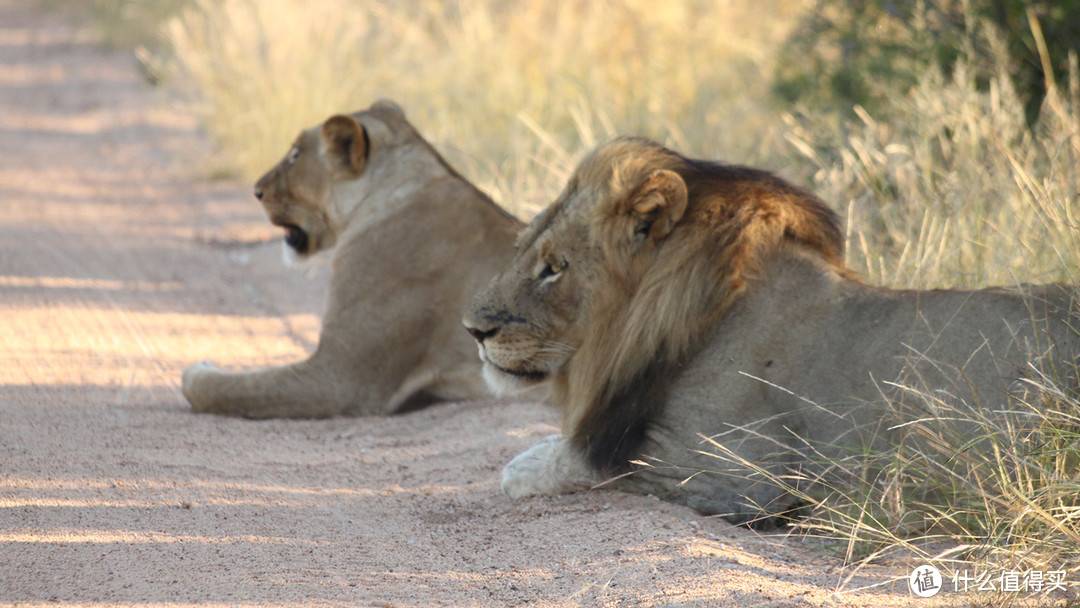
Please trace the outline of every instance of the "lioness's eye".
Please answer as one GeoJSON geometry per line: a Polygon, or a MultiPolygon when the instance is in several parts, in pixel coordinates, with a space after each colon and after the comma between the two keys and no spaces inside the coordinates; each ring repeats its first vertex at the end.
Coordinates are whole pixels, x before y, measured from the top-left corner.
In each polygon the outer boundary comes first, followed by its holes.
{"type": "Polygon", "coordinates": [[[287,159],[288,164],[293,164],[297,159],[300,153],[300,151],[298,147],[295,146],[290,149],[287,159]]]}

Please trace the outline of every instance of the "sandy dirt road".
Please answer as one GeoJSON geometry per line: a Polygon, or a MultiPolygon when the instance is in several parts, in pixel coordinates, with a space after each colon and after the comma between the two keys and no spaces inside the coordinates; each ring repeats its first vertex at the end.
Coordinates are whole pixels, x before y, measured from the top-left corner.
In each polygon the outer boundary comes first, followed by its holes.
{"type": "Polygon", "coordinates": [[[177,388],[182,368],[204,358],[231,368],[281,363],[303,357],[315,344],[327,270],[297,272],[281,267],[279,233],[265,222],[247,184],[205,182],[198,152],[205,149],[194,119],[140,80],[129,55],[96,47],[87,33],[59,16],[31,11],[14,0],[0,2],[0,605],[198,605],[651,607],[967,605],[972,597],[949,594],[917,601],[895,577],[905,574],[904,565],[866,569],[835,593],[847,571],[816,542],[761,536],[653,499],[603,491],[511,502],[497,488],[501,465],[536,440],[556,430],[557,415],[542,404],[485,402],[448,404],[394,418],[256,422],[192,414],[177,388]]]}

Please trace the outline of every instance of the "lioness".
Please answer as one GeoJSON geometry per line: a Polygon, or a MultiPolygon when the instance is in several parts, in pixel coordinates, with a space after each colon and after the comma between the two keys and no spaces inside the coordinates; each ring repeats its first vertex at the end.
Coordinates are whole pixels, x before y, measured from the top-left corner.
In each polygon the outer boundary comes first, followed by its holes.
{"type": "Polygon", "coordinates": [[[322,125],[302,131],[283,159],[256,183],[255,192],[272,223],[286,229],[286,257],[304,259],[323,251],[333,251],[331,284],[317,349],[309,359],[295,364],[248,372],[225,372],[205,363],[184,370],[181,389],[196,411],[259,418],[390,414],[440,400],[470,399],[490,394],[481,382],[473,344],[458,326],[460,313],[473,293],[512,256],[514,238],[521,224],[453,170],[415,130],[395,103],[384,100],[359,113],[329,117],[322,125]]]}
{"type": "Polygon", "coordinates": [[[612,487],[653,494],[741,524],[785,511],[793,499],[752,473],[755,466],[779,473],[812,465],[807,452],[837,455],[874,437],[883,411],[865,405],[909,397],[900,386],[913,386],[936,397],[992,407],[1004,403],[1031,357],[1053,355],[1072,361],[1078,349],[1076,331],[1066,327],[1075,292],[1056,286],[970,291],[896,291],[861,284],[842,261],[842,237],[835,214],[818,199],[761,170],[690,159],[643,139],[621,138],[596,148],[576,169],[561,195],[521,233],[514,261],[471,302],[463,321],[479,345],[485,377],[495,389],[505,390],[551,378],[554,401],[562,409],[564,435],[551,436],[514,459],[503,470],[503,490],[512,497],[572,491],[613,477],[612,487]],[[719,462],[699,433],[711,438],[747,462],[719,462]]]}

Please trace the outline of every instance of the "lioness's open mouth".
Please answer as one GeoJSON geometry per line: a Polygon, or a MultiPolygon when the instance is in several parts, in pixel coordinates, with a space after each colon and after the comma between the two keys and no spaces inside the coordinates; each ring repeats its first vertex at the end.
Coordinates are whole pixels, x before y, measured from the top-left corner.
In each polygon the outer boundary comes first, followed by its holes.
{"type": "Polygon", "coordinates": [[[285,243],[298,253],[305,253],[308,247],[308,236],[306,232],[298,226],[291,224],[284,224],[280,226],[286,230],[285,243]]]}

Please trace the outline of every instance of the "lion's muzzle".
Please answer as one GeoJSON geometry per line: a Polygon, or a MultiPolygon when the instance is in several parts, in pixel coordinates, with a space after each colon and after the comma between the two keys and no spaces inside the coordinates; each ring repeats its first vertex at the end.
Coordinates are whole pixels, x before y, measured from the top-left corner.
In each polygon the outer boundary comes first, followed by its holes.
{"type": "Polygon", "coordinates": [[[468,323],[465,323],[466,330],[481,346],[486,339],[493,337],[498,333],[499,328],[495,327],[488,329],[483,329],[476,327],[470,327],[468,323]]]}

